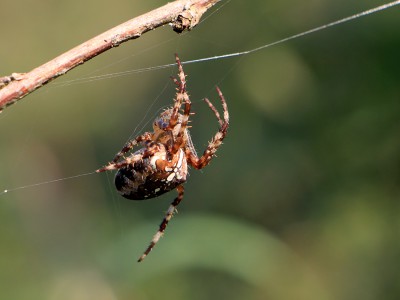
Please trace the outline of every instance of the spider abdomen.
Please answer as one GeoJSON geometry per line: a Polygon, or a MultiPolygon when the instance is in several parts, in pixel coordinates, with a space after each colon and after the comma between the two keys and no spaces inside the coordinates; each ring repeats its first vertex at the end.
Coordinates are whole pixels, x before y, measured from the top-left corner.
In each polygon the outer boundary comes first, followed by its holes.
{"type": "MultiPolygon", "coordinates": [[[[179,149],[177,153],[169,160],[167,160],[166,152],[162,151],[157,152],[153,155],[138,162],[131,164],[119,169],[115,177],[115,185],[119,193],[124,197],[131,200],[144,200],[156,197],[174,189],[179,185],[185,182],[188,172],[187,167],[187,163],[183,149],[179,149]]],[[[145,148],[143,148],[132,154],[136,156],[139,152],[143,152],[145,148]]]]}

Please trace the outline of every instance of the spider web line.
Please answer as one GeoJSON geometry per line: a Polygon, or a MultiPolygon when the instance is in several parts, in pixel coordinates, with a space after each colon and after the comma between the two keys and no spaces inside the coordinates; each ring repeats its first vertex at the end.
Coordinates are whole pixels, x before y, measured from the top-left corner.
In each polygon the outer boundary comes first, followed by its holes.
{"type": "MultiPolygon", "coordinates": [[[[266,44],[260,46],[249,50],[238,52],[196,59],[182,62],[182,64],[190,64],[216,60],[243,56],[260,51],[267,48],[280,44],[320,31],[369,15],[385,10],[400,4],[400,0],[396,0],[352,15],[300,33],[266,44]]],[[[84,77],[62,82],[55,82],[50,85],[53,87],[58,87],[90,82],[134,74],[175,67],[175,63],[161,65],[131,70],[94,76],[84,77]]],[[[20,186],[15,188],[0,190],[0,197],[8,193],[20,190],[58,182],[96,174],[97,172],[93,171],[72,176],[20,186]]],[[[147,125],[150,121],[143,123],[151,108],[158,100],[162,94],[162,91],[156,98],[146,112],[145,116],[136,127],[132,135],[136,132],[139,127],[142,128],[147,125]]],[[[167,85],[163,88],[166,89],[167,85]]]]}
{"type": "Polygon", "coordinates": [[[10,192],[14,192],[15,191],[24,189],[38,186],[48,184],[57,182],[71,179],[75,179],[77,178],[92,175],[97,173],[95,171],[91,171],[93,172],[84,173],[72,176],[56,179],[41,182],[22,186],[10,189],[4,189],[1,193],[0,191],[0,196],[1,196],[10,192]]]}
{"type": "MultiPolygon", "coordinates": [[[[400,4],[400,0],[390,2],[352,15],[302,32],[276,41],[271,43],[265,44],[252,49],[239,52],[225,54],[185,61],[181,61],[183,65],[230,58],[242,56],[257,52],[273,46],[287,42],[313,33],[346,23],[362,17],[382,11],[400,4]]],[[[84,83],[113,78],[129,75],[152,71],[173,67],[177,64],[174,63],[166,64],[148,67],[118,72],[94,76],[84,77],[62,82],[56,82],[52,83],[52,86],[56,87],[74,84],[84,83]]]]}

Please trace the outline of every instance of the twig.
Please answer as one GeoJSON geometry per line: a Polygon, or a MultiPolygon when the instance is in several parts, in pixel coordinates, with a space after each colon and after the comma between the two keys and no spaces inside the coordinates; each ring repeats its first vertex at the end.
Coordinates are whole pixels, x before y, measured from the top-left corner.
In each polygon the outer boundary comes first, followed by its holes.
{"type": "Polygon", "coordinates": [[[92,58],[131,39],[139,38],[142,34],[166,24],[170,24],[175,32],[181,33],[186,30],[190,30],[199,23],[201,17],[206,11],[220,0],[179,0],[167,4],[159,8],[130,20],[107,31],[87,41],[27,73],[14,73],[10,76],[0,77],[0,112],[6,107],[14,103],[45,84],[63,74],[92,58]]]}

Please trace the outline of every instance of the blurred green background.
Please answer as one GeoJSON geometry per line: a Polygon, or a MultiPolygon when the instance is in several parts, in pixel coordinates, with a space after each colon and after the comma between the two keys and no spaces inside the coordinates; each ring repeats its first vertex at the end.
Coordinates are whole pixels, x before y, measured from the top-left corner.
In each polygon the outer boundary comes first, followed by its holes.
{"type": "MultiPolygon", "coordinates": [[[[231,116],[230,131],[215,160],[201,172],[193,170],[187,183],[185,198],[160,243],[142,264],[135,263],[154,233],[175,193],[170,193],[151,201],[139,202],[125,200],[114,191],[112,173],[81,177],[0,194],[0,299],[99,300],[122,299],[400,299],[400,138],[400,25],[400,6],[242,57],[185,65],[194,112],[192,136],[200,154],[218,126],[215,118],[201,99],[207,97],[219,105],[214,86],[219,85],[227,99],[231,116]]],[[[103,80],[64,85],[59,83],[84,77],[120,72],[172,63],[176,51],[183,61],[247,50],[296,34],[384,3],[380,1],[341,1],[325,0],[303,1],[224,1],[210,11],[203,22],[191,32],[179,36],[166,26],[99,56],[4,111],[0,116],[0,191],[93,171],[111,160],[130,136],[150,129],[149,124],[161,108],[171,104],[175,89],[168,76],[176,74],[176,68],[144,72],[103,80]]],[[[0,75],[28,71],[109,28],[166,3],[160,0],[142,1],[6,1],[0,7],[0,75]]]]}

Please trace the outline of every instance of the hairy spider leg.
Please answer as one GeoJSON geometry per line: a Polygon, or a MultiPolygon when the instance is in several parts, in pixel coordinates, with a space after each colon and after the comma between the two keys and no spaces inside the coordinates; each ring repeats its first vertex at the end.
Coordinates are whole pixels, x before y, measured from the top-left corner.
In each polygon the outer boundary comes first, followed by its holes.
{"type": "Polygon", "coordinates": [[[183,185],[179,185],[176,189],[178,193],[178,195],[170,205],[166,213],[162,222],[159,227],[159,229],[155,235],[153,237],[149,245],[142,255],[138,260],[138,262],[142,262],[145,258],[151,251],[157,243],[164,233],[165,230],[174,213],[176,210],[176,208],[182,200],[184,195],[184,189],[183,185]]]}
{"type": "MultiPolygon", "coordinates": [[[[98,173],[110,170],[118,169],[129,164],[130,163],[126,163],[120,166],[121,167],[115,167],[119,165],[117,163],[124,155],[124,154],[131,150],[133,147],[141,143],[148,142],[152,141],[151,140],[152,134],[148,132],[145,132],[145,133],[128,142],[116,155],[112,161],[108,163],[108,165],[95,171],[98,173]]],[[[124,162],[128,159],[124,158],[124,162]]],[[[130,160],[132,159],[131,157],[130,160]]]]}
{"type": "Polygon", "coordinates": [[[135,146],[144,142],[153,140],[152,139],[152,134],[149,132],[145,132],[145,133],[128,142],[116,155],[112,161],[114,163],[118,161],[124,154],[128,152],[135,146]]]}
{"type": "MultiPolygon", "coordinates": [[[[222,103],[224,113],[224,117],[225,123],[229,124],[229,116],[226,102],[222,93],[218,86],[217,85],[216,89],[218,93],[222,103]]],[[[223,126],[224,121],[222,120],[218,111],[217,110],[208,98],[206,98],[203,100],[207,103],[210,108],[214,113],[217,118],[220,125],[221,126],[223,126]]]]}
{"type": "Polygon", "coordinates": [[[157,148],[152,146],[156,145],[153,143],[155,142],[150,141],[146,149],[143,153],[135,154],[132,155],[126,158],[120,162],[113,162],[104,167],[97,170],[96,169],[96,173],[104,172],[106,171],[113,170],[117,170],[126,166],[133,164],[153,155],[157,152],[157,148]]]}
{"type": "Polygon", "coordinates": [[[173,130],[176,125],[178,119],[179,111],[180,107],[182,106],[182,102],[184,102],[184,108],[180,130],[176,137],[172,137],[173,141],[171,152],[172,154],[176,154],[183,142],[182,140],[184,136],[189,120],[191,105],[189,97],[186,91],[186,76],[179,58],[175,53],[176,60],[178,67],[179,81],[175,77],[171,77],[175,84],[178,86],[176,95],[176,99],[174,107],[170,117],[168,129],[173,130]]]}
{"type": "Polygon", "coordinates": [[[135,146],[144,142],[153,140],[152,139],[152,134],[149,132],[145,132],[145,133],[128,142],[121,150],[117,153],[112,161],[112,163],[116,163],[120,158],[124,156],[124,154],[128,152],[135,146]]]}
{"type": "Polygon", "coordinates": [[[223,107],[224,115],[224,120],[221,119],[220,115],[212,103],[207,99],[205,99],[206,102],[215,115],[218,120],[220,127],[217,133],[216,133],[211,141],[208,145],[202,156],[199,158],[192,152],[188,149],[185,150],[186,155],[188,162],[192,166],[197,169],[201,169],[207,165],[210,161],[219,147],[221,146],[222,142],[226,135],[229,124],[229,115],[227,105],[224,97],[222,93],[218,87],[215,87],[217,91],[223,107]]]}
{"type": "Polygon", "coordinates": [[[179,82],[175,77],[171,76],[171,78],[178,87],[175,99],[175,103],[170,117],[169,123],[168,130],[173,130],[175,127],[178,121],[179,111],[181,107],[183,101],[185,97],[184,95],[186,95],[187,100],[188,98],[186,92],[186,80],[185,78],[186,76],[183,70],[179,57],[178,57],[176,53],[175,56],[176,62],[178,66],[179,82]]]}
{"type": "Polygon", "coordinates": [[[210,108],[214,113],[221,127],[223,124],[223,122],[221,118],[219,113],[212,103],[211,104],[210,100],[207,98],[202,99],[207,103],[210,108]]]}
{"type": "Polygon", "coordinates": [[[181,147],[182,147],[183,141],[189,119],[190,113],[190,109],[191,107],[190,102],[185,102],[184,114],[182,116],[182,121],[180,130],[175,139],[173,142],[173,145],[171,151],[172,154],[176,154],[181,147]]]}
{"type": "Polygon", "coordinates": [[[225,131],[229,125],[229,114],[227,104],[225,99],[221,91],[218,86],[216,86],[216,90],[218,94],[222,104],[224,115],[224,121],[222,125],[220,126],[226,126],[226,127],[225,131]]]}

